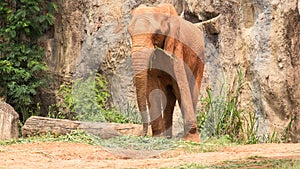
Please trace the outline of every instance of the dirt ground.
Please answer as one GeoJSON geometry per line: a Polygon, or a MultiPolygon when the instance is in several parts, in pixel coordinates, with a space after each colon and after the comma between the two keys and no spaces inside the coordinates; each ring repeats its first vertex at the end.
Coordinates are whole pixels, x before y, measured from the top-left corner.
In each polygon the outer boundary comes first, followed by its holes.
{"type": "Polygon", "coordinates": [[[17,144],[6,146],[0,146],[0,169],[4,169],[33,168],[33,169],[58,168],[82,169],[89,168],[155,168],[177,166],[181,164],[192,163],[197,163],[205,165],[211,165],[230,160],[238,160],[258,158],[283,159],[293,159],[300,160],[300,144],[262,144],[224,147],[219,152],[195,153],[191,153],[181,149],[166,151],[144,152],[138,150],[134,151],[124,150],[109,150],[99,146],[94,146],[85,144],[58,142],[42,142],[40,143],[17,144]]]}

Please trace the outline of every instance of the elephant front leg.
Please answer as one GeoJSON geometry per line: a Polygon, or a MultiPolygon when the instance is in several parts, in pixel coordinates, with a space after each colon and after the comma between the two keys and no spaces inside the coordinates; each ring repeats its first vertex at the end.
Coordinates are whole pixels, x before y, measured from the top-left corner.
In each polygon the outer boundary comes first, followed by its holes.
{"type": "Polygon", "coordinates": [[[136,75],[134,79],[135,81],[136,86],[136,90],[138,106],[139,110],[141,114],[141,117],[143,125],[143,130],[141,135],[144,136],[146,136],[148,132],[148,124],[149,126],[148,120],[147,105],[146,101],[147,101],[145,90],[146,91],[147,76],[146,71],[145,71],[136,75]]]}
{"type": "MultiPolygon", "coordinates": [[[[182,103],[182,100],[179,100],[179,104],[183,115],[184,129],[184,135],[183,139],[189,141],[200,142],[199,131],[198,132],[196,117],[194,113],[189,113],[184,111],[186,111],[186,107],[183,105],[187,103],[182,103]]],[[[190,111],[193,112],[195,111],[190,111]]]]}
{"type": "MultiPolygon", "coordinates": [[[[184,87],[183,87],[185,83],[180,80],[177,81],[179,87],[180,95],[180,100],[179,102],[183,116],[184,124],[184,139],[189,141],[200,142],[200,139],[197,125],[197,121],[195,112],[196,108],[196,103],[197,99],[193,93],[192,93],[189,85],[184,87]]],[[[194,81],[194,79],[187,79],[187,84],[195,82],[194,81]]],[[[185,76],[184,78],[188,77],[189,76],[185,76]]]]}
{"type": "Polygon", "coordinates": [[[172,45],[166,50],[168,51],[175,56],[175,59],[173,63],[174,65],[174,72],[176,80],[178,87],[178,91],[180,96],[179,101],[181,109],[183,115],[184,125],[184,139],[187,140],[191,141],[200,142],[199,133],[198,131],[196,118],[195,111],[193,104],[193,95],[191,91],[190,86],[191,83],[195,83],[195,79],[192,74],[190,70],[185,68],[186,64],[184,63],[183,54],[183,44],[182,44],[178,41],[170,39],[172,40],[168,42],[175,44],[172,49],[172,45]]]}

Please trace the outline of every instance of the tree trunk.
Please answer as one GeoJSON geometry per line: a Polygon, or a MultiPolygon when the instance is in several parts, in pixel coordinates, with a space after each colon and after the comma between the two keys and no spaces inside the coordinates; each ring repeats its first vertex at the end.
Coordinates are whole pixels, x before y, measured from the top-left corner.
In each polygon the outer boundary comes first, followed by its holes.
{"type": "Polygon", "coordinates": [[[49,133],[56,135],[61,135],[69,133],[74,130],[83,130],[100,137],[105,139],[123,135],[129,135],[140,136],[142,133],[142,125],[134,124],[121,124],[115,123],[93,122],[89,122],[75,121],[60,119],[56,119],[43,117],[31,116],[25,123],[22,129],[22,134],[24,137],[37,135],[51,132],[49,133]]]}

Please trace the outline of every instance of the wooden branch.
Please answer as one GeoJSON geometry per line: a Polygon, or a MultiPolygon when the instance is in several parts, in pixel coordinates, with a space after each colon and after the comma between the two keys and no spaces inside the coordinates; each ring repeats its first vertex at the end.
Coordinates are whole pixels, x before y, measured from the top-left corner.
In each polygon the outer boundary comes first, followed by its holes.
{"type": "MultiPolygon", "coordinates": [[[[142,125],[134,124],[125,124],[111,123],[93,122],[71,121],[72,120],[59,119],[47,118],[45,117],[31,116],[25,123],[22,129],[22,134],[24,137],[37,135],[43,133],[49,133],[56,135],[61,135],[69,133],[74,130],[80,129],[105,139],[117,136],[126,135],[131,135],[140,136],[142,133],[142,125]]],[[[151,129],[149,128],[148,132],[151,129]]]]}

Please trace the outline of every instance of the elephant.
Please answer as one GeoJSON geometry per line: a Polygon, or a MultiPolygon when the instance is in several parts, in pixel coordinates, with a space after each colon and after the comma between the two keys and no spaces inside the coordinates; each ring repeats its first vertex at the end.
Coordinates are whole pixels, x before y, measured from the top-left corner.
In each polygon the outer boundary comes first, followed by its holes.
{"type": "Polygon", "coordinates": [[[183,116],[184,128],[184,139],[186,140],[199,142],[200,141],[196,118],[196,110],[204,68],[204,57],[205,49],[203,32],[199,30],[196,26],[178,16],[174,7],[169,4],[163,4],[152,7],[141,5],[131,11],[131,20],[128,26],[128,31],[132,41],[131,55],[132,59],[132,67],[134,74],[134,82],[136,87],[136,91],[138,108],[141,114],[143,126],[143,131],[142,135],[147,135],[149,122],[147,109],[149,111],[150,121],[153,137],[165,135],[168,139],[172,137],[172,128],[173,112],[177,100],[183,116]]]}

